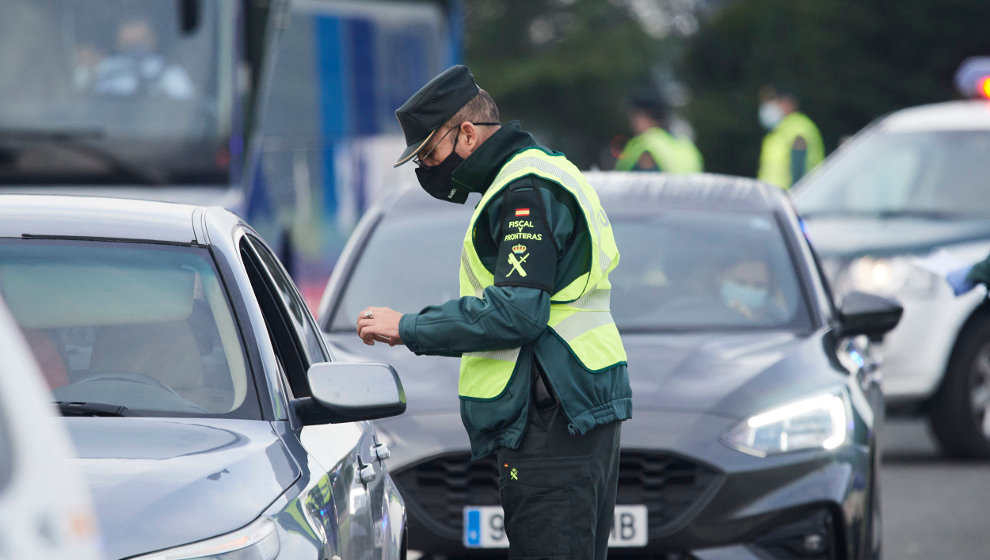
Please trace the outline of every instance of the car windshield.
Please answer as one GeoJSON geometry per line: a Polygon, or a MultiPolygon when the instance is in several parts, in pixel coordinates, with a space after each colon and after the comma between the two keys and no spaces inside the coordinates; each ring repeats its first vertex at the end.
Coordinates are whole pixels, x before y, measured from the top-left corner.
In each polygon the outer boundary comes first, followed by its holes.
{"type": "Polygon", "coordinates": [[[260,417],[259,403],[246,364],[242,344],[226,296],[209,251],[202,248],[133,243],[26,240],[0,241],[0,295],[6,302],[36,357],[57,401],[126,407],[126,415],[260,417]]]}
{"type": "Polygon", "coordinates": [[[866,215],[884,217],[909,216],[934,217],[971,216],[990,217],[990,197],[985,196],[990,169],[990,130],[898,132],[880,130],[864,137],[837,154],[834,160],[819,172],[811,175],[796,188],[795,203],[803,215],[813,217],[817,215],[866,215]]]}
{"type": "MultiPolygon", "coordinates": [[[[657,213],[617,213],[610,215],[620,253],[620,263],[610,276],[612,313],[619,328],[626,332],[771,328],[808,329],[811,324],[795,269],[780,230],[769,215],[695,210],[679,210],[657,213]]],[[[353,332],[357,314],[368,305],[392,307],[402,312],[411,312],[458,297],[457,275],[460,246],[467,217],[430,217],[429,235],[422,235],[424,225],[422,219],[400,218],[382,223],[371,237],[356,266],[332,318],[331,331],[353,332]],[[409,271],[396,279],[395,271],[409,271]]]]}
{"type": "Polygon", "coordinates": [[[176,0],[6,0],[0,22],[4,51],[0,64],[0,184],[201,184],[225,182],[229,172],[230,119],[221,116],[230,113],[233,55],[218,46],[222,21],[233,19],[223,15],[234,4],[211,1],[185,2],[176,0]],[[183,17],[182,6],[194,8],[183,17]]]}

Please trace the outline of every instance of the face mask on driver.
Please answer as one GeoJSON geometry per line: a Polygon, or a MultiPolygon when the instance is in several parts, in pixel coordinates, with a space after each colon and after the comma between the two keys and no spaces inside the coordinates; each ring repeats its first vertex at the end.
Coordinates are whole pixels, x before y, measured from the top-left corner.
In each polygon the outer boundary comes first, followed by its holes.
{"type": "Polygon", "coordinates": [[[773,129],[783,118],[783,113],[777,103],[772,101],[768,101],[761,104],[758,111],[758,118],[761,125],[768,131],[773,129]]]}
{"type": "Polygon", "coordinates": [[[730,307],[734,304],[738,304],[743,306],[750,310],[756,310],[762,308],[766,303],[768,292],[765,288],[756,288],[742,284],[730,280],[726,280],[722,283],[721,292],[721,296],[725,304],[730,307]]]}
{"type": "Polygon", "coordinates": [[[459,134],[458,130],[453,143],[454,148],[446,158],[435,166],[420,165],[415,171],[419,183],[426,192],[435,198],[446,201],[461,204],[465,203],[469,193],[450,184],[453,171],[465,160],[455,152],[459,134]]]}

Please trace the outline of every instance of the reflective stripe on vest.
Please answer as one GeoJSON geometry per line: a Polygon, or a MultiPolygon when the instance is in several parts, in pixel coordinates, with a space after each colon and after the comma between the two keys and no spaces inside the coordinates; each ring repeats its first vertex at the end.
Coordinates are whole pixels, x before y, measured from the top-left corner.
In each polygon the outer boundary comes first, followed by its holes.
{"type": "Polygon", "coordinates": [[[651,128],[643,133],[632,138],[624,148],[616,164],[615,169],[621,171],[629,171],[634,170],[642,154],[648,152],[658,166],[660,171],[673,174],[683,174],[695,172],[701,172],[703,167],[701,154],[690,140],[675,137],[660,128],[651,128]]]}
{"type": "Polygon", "coordinates": [[[785,189],[789,188],[794,182],[791,170],[791,154],[795,140],[799,137],[805,139],[806,147],[804,169],[806,174],[824,159],[824,144],[819,130],[808,117],[800,113],[790,113],[763,139],[758,175],[758,179],[785,189]]]}
{"type": "MultiPolygon", "coordinates": [[[[561,155],[550,155],[540,149],[532,148],[518,153],[506,162],[477,206],[465,236],[461,255],[460,284],[461,296],[483,297],[484,289],[495,284],[493,272],[485,268],[474,247],[473,234],[477,220],[493,197],[511,182],[528,175],[535,175],[560,185],[576,197],[591,233],[592,259],[590,270],[552,295],[548,325],[561,338],[584,367],[593,372],[607,369],[625,361],[626,355],[609,309],[610,286],[607,274],[617,266],[619,256],[612,233],[611,225],[596,193],[573,164],[561,155]]],[[[469,353],[462,355],[459,383],[459,396],[477,399],[493,399],[500,396],[509,382],[520,352],[519,348],[469,353]]]]}

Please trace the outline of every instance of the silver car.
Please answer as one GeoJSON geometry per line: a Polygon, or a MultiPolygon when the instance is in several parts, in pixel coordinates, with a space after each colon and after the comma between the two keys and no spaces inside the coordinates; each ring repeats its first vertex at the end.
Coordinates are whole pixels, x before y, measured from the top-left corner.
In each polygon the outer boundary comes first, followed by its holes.
{"type": "Polygon", "coordinates": [[[855,289],[895,296],[904,306],[904,317],[879,348],[885,358],[884,390],[890,413],[926,414],[941,447],[949,456],[990,458],[990,311],[982,288],[957,299],[941,276],[918,265],[918,259],[933,256],[945,263],[962,265],[984,259],[990,249],[990,106],[987,101],[950,102],[904,109],[876,121],[847,142],[818,169],[794,187],[794,202],[807,223],[811,240],[822,257],[825,270],[838,296],[855,289]]]}
{"type": "Polygon", "coordinates": [[[334,558],[399,560],[405,554],[405,506],[386,469],[387,454],[370,419],[397,414],[405,409],[404,395],[394,371],[388,365],[330,363],[328,351],[299,293],[269,247],[242,221],[225,209],[89,197],[0,195],[0,292],[38,358],[72,438],[94,500],[108,559],[174,560],[200,558],[257,560],[334,558]]]}

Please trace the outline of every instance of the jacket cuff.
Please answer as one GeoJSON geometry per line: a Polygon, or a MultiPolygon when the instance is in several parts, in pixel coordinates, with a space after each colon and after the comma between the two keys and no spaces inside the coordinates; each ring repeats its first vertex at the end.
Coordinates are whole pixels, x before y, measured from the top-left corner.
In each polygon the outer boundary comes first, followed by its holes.
{"type": "Polygon", "coordinates": [[[411,351],[418,355],[422,354],[422,349],[416,337],[416,322],[417,314],[412,314],[409,313],[401,315],[399,323],[399,335],[404,345],[411,351]]]}
{"type": "Polygon", "coordinates": [[[974,283],[990,284],[990,263],[988,263],[989,257],[988,259],[975,264],[970,269],[965,278],[966,281],[974,283]]]}

